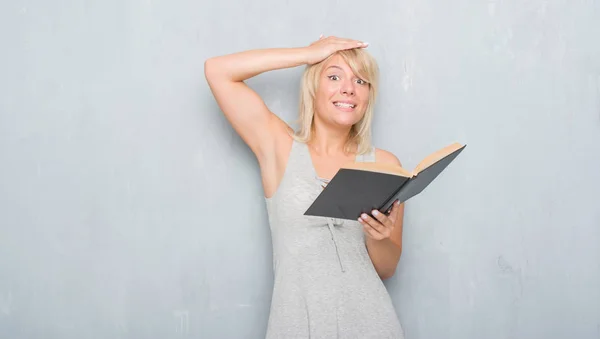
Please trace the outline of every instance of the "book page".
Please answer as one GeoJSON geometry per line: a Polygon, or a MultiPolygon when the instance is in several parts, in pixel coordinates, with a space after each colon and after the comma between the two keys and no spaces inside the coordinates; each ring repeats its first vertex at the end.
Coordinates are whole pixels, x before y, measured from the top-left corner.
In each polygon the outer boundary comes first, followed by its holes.
{"type": "Polygon", "coordinates": [[[411,178],[412,176],[411,172],[397,165],[385,163],[361,162],[353,162],[341,167],[343,168],[368,171],[388,174],[411,178]]]}
{"type": "Polygon", "coordinates": [[[458,143],[454,143],[441,149],[428,156],[419,163],[415,168],[412,173],[412,175],[416,175],[427,168],[431,166],[445,157],[460,149],[466,147],[458,143]]]}

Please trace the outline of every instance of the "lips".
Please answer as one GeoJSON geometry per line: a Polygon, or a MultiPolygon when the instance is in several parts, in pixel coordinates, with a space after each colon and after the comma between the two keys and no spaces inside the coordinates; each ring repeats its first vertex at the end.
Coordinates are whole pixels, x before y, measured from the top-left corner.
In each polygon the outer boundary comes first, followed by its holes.
{"type": "Polygon", "coordinates": [[[353,109],[357,106],[356,105],[354,102],[346,101],[336,101],[332,103],[335,105],[333,106],[344,109],[353,109]]]}

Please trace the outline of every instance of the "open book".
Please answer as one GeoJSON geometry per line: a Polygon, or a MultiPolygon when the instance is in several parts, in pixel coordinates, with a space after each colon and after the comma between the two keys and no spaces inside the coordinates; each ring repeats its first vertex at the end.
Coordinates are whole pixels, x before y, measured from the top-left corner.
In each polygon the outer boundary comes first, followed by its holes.
{"type": "Polygon", "coordinates": [[[383,213],[388,214],[391,210],[394,202],[398,200],[402,203],[423,191],[462,151],[466,146],[458,143],[454,143],[437,151],[423,159],[412,172],[396,165],[362,162],[355,162],[341,168],[331,180],[303,215],[319,216],[355,220],[363,213],[370,215],[372,210],[376,209],[383,213]]]}

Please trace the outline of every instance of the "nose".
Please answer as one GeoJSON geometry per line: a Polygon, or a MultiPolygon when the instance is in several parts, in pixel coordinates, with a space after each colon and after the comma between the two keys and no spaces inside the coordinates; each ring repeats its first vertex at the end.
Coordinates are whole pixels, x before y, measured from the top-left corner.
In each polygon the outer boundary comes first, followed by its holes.
{"type": "Polygon", "coordinates": [[[354,83],[351,81],[347,80],[346,82],[345,80],[341,88],[341,90],[342,94],[349,95],[354,95],[355,93],[354,83]]]}

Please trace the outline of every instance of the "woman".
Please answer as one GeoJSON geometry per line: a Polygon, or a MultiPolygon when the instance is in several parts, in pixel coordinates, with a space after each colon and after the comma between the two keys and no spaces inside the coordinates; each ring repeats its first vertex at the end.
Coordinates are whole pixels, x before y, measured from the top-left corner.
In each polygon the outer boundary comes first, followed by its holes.
{"type": "Polygon", "coordinates": [[[396,203],[389,215],[374,212],[374,218],[365,214],[356,221],[304,216],[304,212],[341,166],[351,161],[371,161],[401,164],[393,154],[370,146],[371,121],[377,89],[378,69],[376,62],[366,51],[367,44],[359,41],[334,37],[322,38],[306,47],[252,50],[208,59],[205,63],[205,75],[216,101],[232,126],[256,156],[259,164],[273,242],[274,286],[266,338],[403,338],[403,331],[382,280],[393,276],[401,254],[403,205],[396,203]],[[245,84],[245,80],[267,71],[293,67],[307,64],[302,80],[300,100],[300,129],[296,132],[267,108],[259,96],[245,84]]]}

